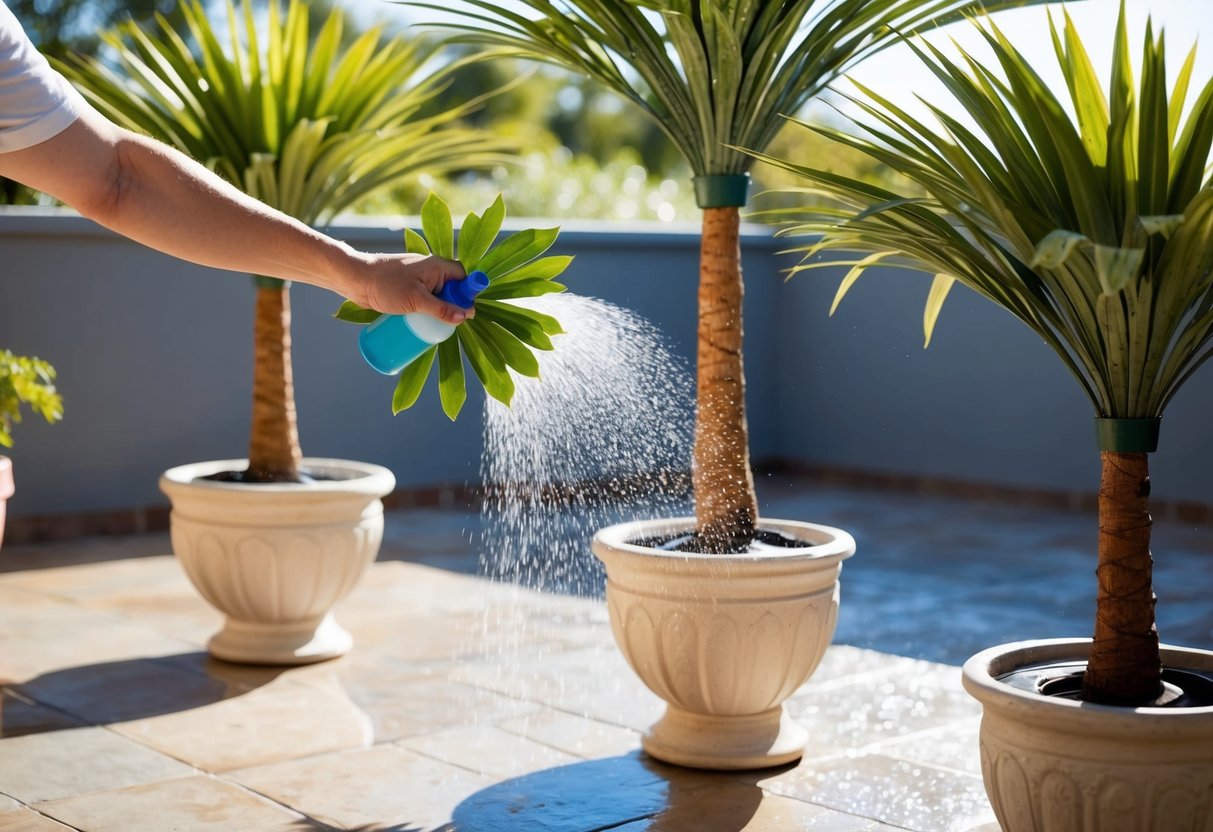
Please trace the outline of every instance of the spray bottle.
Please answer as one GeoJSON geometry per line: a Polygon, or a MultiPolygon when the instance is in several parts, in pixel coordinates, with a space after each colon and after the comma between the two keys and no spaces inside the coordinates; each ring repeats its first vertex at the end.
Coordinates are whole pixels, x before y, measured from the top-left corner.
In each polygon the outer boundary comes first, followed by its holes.
{"type": "MultiPolygon", "coordinates": [[[[359,346],[364,359],[378,372],[390,375],[398,373],[433,346],[442,342],[454,334],[456,326],[420,312],[413,312],[402,315],[384,316],[364,328],[359,337],[359,346]]],[[[468,309],[473,306],[476,296],[490,284],[485,272],[477,270],[458,280],[448,280],[436,294],[446,302],[468,309]]]]}

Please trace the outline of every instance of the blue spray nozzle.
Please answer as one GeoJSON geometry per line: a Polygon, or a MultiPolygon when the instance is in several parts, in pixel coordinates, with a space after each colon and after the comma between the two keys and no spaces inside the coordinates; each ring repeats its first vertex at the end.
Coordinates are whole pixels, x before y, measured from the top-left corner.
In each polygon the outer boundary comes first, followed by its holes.
{"type": "Polygon", "coordinates": [[[467,309],[473,307],[476,296],[489,286],[489,278],[483,271],[475,270],[462,279],[448,280],[437,293],[438,297],[447,302],[467,309]]]}

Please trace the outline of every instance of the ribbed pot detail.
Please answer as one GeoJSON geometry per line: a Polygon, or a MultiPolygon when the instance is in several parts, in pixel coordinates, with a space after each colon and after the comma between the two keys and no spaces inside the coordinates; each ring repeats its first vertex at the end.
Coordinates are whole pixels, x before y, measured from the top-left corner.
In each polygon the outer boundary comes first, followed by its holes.
{"type": "Polygon", "coordinates": [[[209,641],[208,648],[216,657],[232,661],[263,664],[300,664],[331,658],[349,651],[353,639],[331,616],[331,609],[353,589],[377,555],[383,532],[383,508],[380,498],[394,488],[394,476],[381,466],[337,460],[305,459],[304,468],[328,478],[309,484],[241,484],[198,479],[218,471],[243,470],[247,463],[236,459],[175,467],[163,475],[160,487],[172,500],[171,535],[174,552],[199,593],[226,617],[225,627],[209,641]]]}
{"type": "MultiPolygon", "coordinates": [[[[965,688],[984,705],[980,737],[982,768],[987,792],[1003,832],[1213,832],[1213,707],[1177,708],[1118,708],[1052,697],[1010,687],[997,678],[1015,669],[1048,662],[1086,662],[1090,639],[1021,642],[993,648],[971,658],[962,669],[965,688]]],[[[1213,652],[1185,648],[1163,647],[1163,667],[1213,672],[1213,652]]]]}
{"type": "Polygon", "coordinates": [[[823,658],[836,624],[840,562],[854,552],[854,542],[848,533],[828,527],[788,521],[764,521],[761,526],[811,542],[812,546],[733,556],[691,555],[636,546],[626,541],[682,533],[694,527],[692,517],[673,520],[623,524],[600,531],[594,538],[593,551],[607,567],[607,601],[614,637],[628,662],[645,684],[668,704],[666,715],[643,737],[645,750],[666,762],[708,769],[743,769],[777,765],[801,757],[808,736],[787,717],[782,703],[806,681],[823,658]]]}

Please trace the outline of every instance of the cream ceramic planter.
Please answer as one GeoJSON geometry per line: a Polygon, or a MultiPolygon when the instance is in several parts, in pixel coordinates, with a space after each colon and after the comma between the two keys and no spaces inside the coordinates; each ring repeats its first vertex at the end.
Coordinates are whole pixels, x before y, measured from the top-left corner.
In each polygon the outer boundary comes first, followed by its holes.
{"type": "Polygon", "coordinates": [[[853,537],[838,529],[793,521],[763,520],[761,527],[813,543],[805,548],[774,549],[760,554],[716,556],[663,551],[627,543],[632,540],[684,533],[694,528],[694,518],[619,524],[597,532],[592,549],[607,569],[606,595],[614,637],[627,660],[645,684],[668,704],[665,714],[642,738],[643,749],[660,760],[686,766],[711,769],[751,769],[783,764],[802,757],[808,733],[788,716],[782,704],[814,672],[834,634],[838,606],[840,562],[855,552],[853,537]]]}
{"type": "Polygon", "coordinates": [[[5,525],[7,500],[14,494],[14,484],[11,460],[5,456],[0,456],[0,545],[2,545],[5,525]]]}
{"type": "Polygon", "coordinates": [[[164,472],[159,485],[172,502],[171,533],[173,549],[188,576],[203,597],[226,616],[225,627],[209,641],[208,648],[215,657],[236,662],[264,664],[303,664],[332,658],[347,653],[353,643],[349,633],[336,622],[330,610],[351,591],[376,557],[383,533],[382,497],[394,488],[395,478],[385,467],[341,460],[305,459],[303,468],[320,479],[310,484],[243,484],[198,479],[219,472],[245,470],[247,460],[212,461],[180,466],[164,472]]]}
{"type": "MultiPolygon", "coordinates": [[[[984,705],[980,736],[982,768],[987,791],[1003,832],[1213,832],[1213,707],[1177,708],[1120,708],[1046,696],[999,681],[1007,673],[1037,664],[1065,663],[1080,671],[1090,650],[1089,638],[1022,642],[991,648],[971,658],[963,667],[963,686],[984,705]]],[[[1213,652],[1185,648],[1163,647],[1164,668],[1213,672],[1213,652]]]]}

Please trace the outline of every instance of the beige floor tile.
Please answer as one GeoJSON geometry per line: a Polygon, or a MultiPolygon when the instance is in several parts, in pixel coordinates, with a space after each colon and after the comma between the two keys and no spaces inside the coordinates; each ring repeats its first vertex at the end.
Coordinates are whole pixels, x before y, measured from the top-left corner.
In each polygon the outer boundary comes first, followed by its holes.
{"type": "Polygon", "coordinates": [[[414,676],[368,675],[353,680],[346,676],[340,677],[354,702],[368,714],[372,721],[376,742],[394,741],[459,726],[494,723],[501,720],[536,712],[541,708],[539,704],[506,696],[439,678],[427,679],[414,676]]]}
{"type": "Polygon", "coordinates": [[[15,690],[4,689],[0,694],[0,738],[21,736],[78,727],[83,724],[80,720],[58,710],[40,705],[15,690]]]}
{"type": "Polygon", "coordinates": [[[465,768],[495,779],[506,779],[540,770],[579,762],[579,758],[510,732],[491,726],[473,726],[446,730],[401,741],[400,746],[428,757],[465,768]]]}
{"type": "Polygon", "coordinates": [[[301,832],[318,828],[301,816],[236,786],[210,777],[194,776],[79,797],[40,805],[39,810],[67,824],[89,832],[165,832],[172,829],[193,832],[301,832]]]}
{"type": "Polygon", "coordinates": [[[869,832],[875,823],[870,819],[842,813],[793,799],[765,793],[759,788],[739,783],[728,783],[712,787],[698,789],[671,796],[670,806],[653,817],[618,827],[619,832],[762,832],[869,832]]]}
{"type": "Polygon", "coordinates": [[[460,666],[452,672],[451,678],[508,695],[542,703],[556,709],[639,730],[646,728],[664,712],[664,703],[645,687],[616,649],[612,646],[559,651],[535,651],[460,666]]]}
{"type": "Polygon", "coordinates": [[[188,581],[174,557],[167,554],[163,556],[106,561],[95,563],[0,574],[0,585],[13,587],[80,601],[101,598],[117,593],[129,593],[135,590],[150,592],[178,586],[188,586],[188,581]]]}
{"type": "Polygon", "coordinates": [[[18,801],[4,794],[0,794],[0,813],[5,813],[12,812],[22,807],[22,804],[18,801]]]}
{"type": "Polygon", "coordinates": [[[355,705],[337,682],[305,684],[283,679],[239,696],[171,714],[114,725],[113,730],[208,772],[221,772],[325,752],[370,746],[372,739],[371,723],[365,713],[355,705]]]}
{"type": "Polygon", "coordinates": [[[92,727],[72,729],[0,740],[0,792],[30,804],[191,775],[194,770],[177,761],[121,737],[103,728],[92,727]]]}
{"type": "Polygon", "coordinates": [[[440,827],[448,822],[459,805],[470,796],[492,784],[491,780],[466,770],[415,754],[396,745],[389,744],[361,750],[336,753],[230,773],[227,778],[323,822],[345,828],[396,829],[422,832],[440,827]]]}
{"type": "Polygon", "coordinates": [[[640,732],[567,713],[548,709],[535,714],[502,722],[498,726],[503,729],[583,759],[592,759],[631,753],[640,748],[640,732]]]}
{"type": "Polygon", "coordinates": [[[230,697],[264,686],[279,679],[300,680],[311,674],[329,675],[332,667],[348,657],[324,663],[304,665],[298,667],[238,664],[215,659],[209,653],[200,650],[157,659],[162,663],[173,668],[204,677],[224,686],[230,697]]]}
{"type": "Polygon", "coordinates": [[[220,681],[189,672],[154,658],[134,658],[114,661],[94,663],[48,672],[14,688],[20,694],[36,702],[49,705],[94,724],[118,723],[195,709],[240,693],[220,681]]]}
{"type": "Polygon", "coordinates": [[[177,560],[169,555],[0,575],[0,585],[42,594],[46,597],[70,601],[81,608],[115,615],[136,624],[154,628],[159,632],[201,647],[222,623],[222,615],[205,602],[186,577],[177,560]]]}
{"type": "Polygon", "coordinates": [[[27,682],[43,674],[112,662],[172,655],[199,650],[198,645],[161,634],[152,627],[123,622],[108,614],[75,607],[44,616],[31,616],[20,621],[0,625],[0,679],[7,683],[27,682]]]}
{"type": "Polygon", "coordinates": [[[950,679],[935,673],[912,675],[887,674],[868,678],[846,685],[817,690],[804,688],[786,703],[789,714],[808,729],[810,737],[807,757],[826,757],[841,753],[857,752],[874,744],[941,727],[972,717],[980,713],[980,706],[950,679]]]}
{"type": "Polygon", "coordinates": [[[0,832],[71,832],[71,828],[28,808],[21,808],[15,811],[4,812],[0,807],[0,832]]]}
{"type": "Polygon", "coordinates": [[[694,771],[660,764],[637,752],[542,769],[500,781],[472,795],[456,808],[452,817],[456,829],[480,832],[533,832],[540,829],[555,832],[588,832],[615,827],[631,821],[649,817],[680,803],[686,794],[722,784],[741,785],[726,775],[694,771]]]}
{"type": "Polygon", "coordinates": [[[919,832],[967,832],[994,819],[980,778],[968,775],[877,755],[864,756],[818,763],[805,762],[796,768],[758,781],[758,785],[773,793],[796,798],[840,811],[872,818],[891,825],[919,832]]]}
{"type": "Polygon", "coordinates": [[[917,660],[890,656],[873,650],[847,645],[830,645],[817,669],[801,691],[814,692],[821,689],[851,684],[860,679],[865,679],[875,675],[886,676],[895,664],[899,672],[918,675],[936,670],[939,666],[917,660]]]}
{"type": "Polygon", "coordinates": [[[382,614],[406,612],[410,614],[444,614],[477,613],[498,602],[507,602],[526,593],[511,586],[417,564],[390,561],[375,563],[371,577],[363,580],[347,599],[337,606],[336,611],[339,620],[347,616],[353,621],[382,614]]]}
{"type": "Polygon", "coordinates": [[[980,717],[971,717],[944,728],[913,735],[895,741],[874,746],[873,751],[887,756],[942,768],[950,768],[977,776],[981,775],[980,751],[978,741],[980,717]]]}
{"type": "Polygon", "coordinates": [[[77,605],[68,599],[11,585],[4,579],[25,573],[13,573],[9,575],[0,575],[0,627],[10,626],[15,623],[28,621],[31,617],[46,618],[53,618],[56,613],[69,613],[77,609],[77,605]]]}
{"type": "Polygon", "coordinates": [[[554,648],[565,646],[553,639],[546,638],[522,616],[494,620],[480,613],[463,612],[459,613],[401,614],[384,614],[369,619],[339,615],[339,621],[353,634],[358,651],[371,651],[392,664],[482,659],[510,653],[539,644],[547,644],[554,648]]]}

